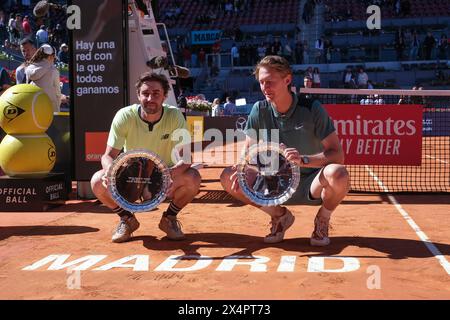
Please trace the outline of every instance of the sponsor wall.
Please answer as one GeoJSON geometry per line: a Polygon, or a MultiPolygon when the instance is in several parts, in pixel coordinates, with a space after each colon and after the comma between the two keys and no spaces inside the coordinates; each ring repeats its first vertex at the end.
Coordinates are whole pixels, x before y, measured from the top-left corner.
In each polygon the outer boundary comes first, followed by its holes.
{"type": "Polygon", "coordinates": [[[98,158],[99,149],[104,152],[106,145],[99,137],[100,132],[108,132],[114,115],[119,109],[127,104],[127,83],[126,30],[124,22],[127,15],[126,1],[108,0],[73,0],[72,4],[79,6],[83,14],[81,24],[81,29],[71,31],[71,96],[73,107],[71,111],[73,156],[74,180],[83,181],[89,180],[94,172],[100,169],[99,162],[93,160],[98,158]]]}
{"type": "Polygon", "coordinates": [[[333,120],[340,140],[345,153],[345,163],[353,165],[420,165],[422,152],[422,119],[423,109],[421,105],[384,105],[366,106],[344,105],[324,105],[330,116],[333,120]]]}

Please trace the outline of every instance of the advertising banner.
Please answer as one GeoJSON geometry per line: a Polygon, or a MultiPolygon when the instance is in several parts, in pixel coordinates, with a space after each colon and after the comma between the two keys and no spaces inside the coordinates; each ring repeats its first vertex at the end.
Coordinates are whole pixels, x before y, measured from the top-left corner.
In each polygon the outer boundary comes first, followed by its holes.
{"type": "Polygon", "coordinates": [[[423,116],[423,134],[425,137],[430,136],[450,136],[450,125],[449,127],[450,119],[450,107],[440,108],[428,107],[424,109],[423,116]]]}
{"type": "Polygon", "coordinates": [[[220,40],[222,34],[222,30],[203,30],[199,31],[192,31],[191,34],[191,42],[193,45],[204,44],[213,44],[220,40]]]}
{"type": "Polygon", "coordinates": [[[126,31],[127,5],[126,1],[108,0],[72,0],[71,4],[79,6],[81,13],[81,29],[75,29],[71,31],[71,102],[73,107],[71,111],[74,167],[74,180],[81,181],[90,180],[93,173],[101,168],[97,153],[92,153],[93,148],[105,150],[106,145],[98,146],[92,145],[103,139],[96,139],[85,133],[108,132],[115,113],[127,104],[127,87],[126,31]],[[88,142],[85,138],[91,138],[88,142]]]}
{"type": "Polygon", "coordinates": [[[422,129],[423,109],[421,105],[382,105],[366,106],[344,105],[324,105],[333,121],[342,146],[345,153],[345,164],[350,165],[412,165],[417,166],[421,165],[422,147],[422,129]]]}

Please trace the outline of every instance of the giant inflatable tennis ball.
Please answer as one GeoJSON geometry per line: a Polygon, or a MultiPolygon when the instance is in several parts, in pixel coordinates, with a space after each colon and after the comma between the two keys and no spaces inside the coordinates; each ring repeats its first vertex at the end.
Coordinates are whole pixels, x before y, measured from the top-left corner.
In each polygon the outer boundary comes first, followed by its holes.
{"type": "Polygon", "coordinates": [[[42,177],[47,175],[54,167],[56,159],[56,152],[54,143],[49,136],[45,134],[39,135],[7,135],[0,144],[0,165],[5,173],[11,177],[42,177]]]}
{"type": "Polygon", "coordinates": [[[53,109],[51,101],[47,94],[40,88],[34,85],[28,84],[21,84],[10,87],[0,97],[0,125],[7,134],[30,134],[43,133],[48,129],[52,122],[53,118],[53,109]]]}

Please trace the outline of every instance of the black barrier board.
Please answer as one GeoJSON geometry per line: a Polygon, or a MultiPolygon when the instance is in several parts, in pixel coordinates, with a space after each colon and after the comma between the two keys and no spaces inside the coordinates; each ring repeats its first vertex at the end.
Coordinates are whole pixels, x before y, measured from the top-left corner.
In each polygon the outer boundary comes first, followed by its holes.
{"type": "Polygon", "coordinates": [[[89,159],[86,155],[86,144],[103,144],[100,148],[106,149],[106,145],[99,141],[89,141],[89,133],[108,132],[113,118],[116,112],[127,104],[127,56],[126,52],[127,44],[126,36],[127,32],[127,1],[109,0],[72,0],[69,5],[76,5],[80,8],[81,18],[81,28],[70,31],[71,55],[70,71],[71,81],[71,136],[73,148],[74,168],[74,180],[81,181],[90,180],[93,173],[101,168],[98,159],[89,159]]]}
{"type": "Polygon", "coordinates": [[[49,208],[58,205],[64,204],[64,201],[67,200],[67,191],[65,185],[65,179],[64,174],[50,174],[46,177],[42,178],[14,178],[6,176],[0,176],[0,212],[16,212],[45,211],[49,208]]]}

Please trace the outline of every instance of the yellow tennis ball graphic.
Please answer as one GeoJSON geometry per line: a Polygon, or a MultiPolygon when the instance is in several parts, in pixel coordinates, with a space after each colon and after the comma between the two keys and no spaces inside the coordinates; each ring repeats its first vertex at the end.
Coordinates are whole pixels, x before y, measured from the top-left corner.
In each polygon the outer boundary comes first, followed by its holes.
{"type": "Polygon", "coordinates": [[[0,97],[0,125],[7,134],[29,134],[44,133],[49,127],[53,120],[53,110],[51,101],[47,94],[40,88],[34,85],[28,84],[19,84],[7,89],[0,97]]]}
{"type": "Polygon", "coordinates": [[[54,167],[56,159],[56,152],[54,143],[49,136],[45,134],[39,135],[7,135],[0,144],[0,165],[5,173],[11,177],[42,177],[47,175],[54,167]]]}

